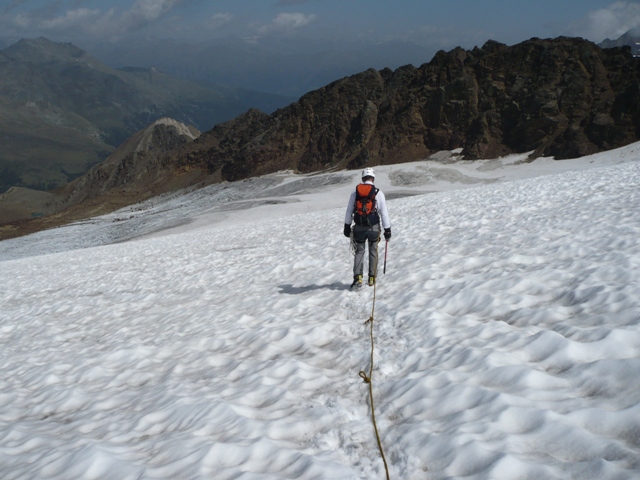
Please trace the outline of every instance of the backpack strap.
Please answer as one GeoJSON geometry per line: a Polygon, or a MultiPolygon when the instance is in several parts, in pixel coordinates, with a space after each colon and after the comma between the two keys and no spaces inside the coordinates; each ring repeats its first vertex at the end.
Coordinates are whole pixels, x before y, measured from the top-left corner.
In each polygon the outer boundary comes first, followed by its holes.
{"type": "Polygon", "coordinates": [[[372,184],[372,187],[369,192],[369,194],[365,197],[367,201],[371,201],[373,208],[374,209],[370,212],[366,212],[369,214],[376,213],[377,211],[377,203],[375,200],[375,198],[379,190],[374,186],[372,184]]]}
{"type": "Polygon", "coordinates": [[[372,187],[369,192],[369,193],[366,197],[367,200],[369,200],[373,201],[375,198],[379,190],[380,189],[375,188],[375,186],[372,186],[372,187]]]}

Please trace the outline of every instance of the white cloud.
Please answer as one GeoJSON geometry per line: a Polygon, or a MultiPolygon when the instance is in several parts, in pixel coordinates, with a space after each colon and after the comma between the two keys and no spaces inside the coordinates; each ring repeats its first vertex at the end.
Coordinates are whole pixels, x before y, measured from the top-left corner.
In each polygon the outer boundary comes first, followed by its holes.
{"type": "Polygon", "coordinates": [[[103,20],[105,14],[99,10],[92,10],[85,8],[79,8],[81,9],[67,11],[64,15],[48,19],[41,20],[40,27],[46,30],[59,30],[71,28],[75,28],[79,25],[86,24],[86,22],[94,23],[94,22],[103,20]]]}
{"type": "Polygon", "coordinates": [[[591,11],[585,16],[577,21],[572,23],[568,28],[570,35],[583,37],[596,42],[600,42],[606,38],[616,39],[628,31],[632,29],[640,27],[640,2],[636,1],[617,1],[602,9],[591,11]]]}
{"type": "MultiPolygon", "coordinates": [[[[3,23],[7,23],[19,29],[27,29],[33,24],[32,20],[30,16],[25,14],[19,14],[14,16],[8,21],[5,20],[3,23]]],[[[4,27],[5,29],[10,28],[9,25],[4,27]]]]}
{"type": "Polygon", "coordinates": [[[297,28],[307,25],[315,19],[315,15],[305,15],[301,13],[281,13],[274,19],[273,24],[278,27],[286,29],[297,28]]]}
{"type": "Polygon", "coordinates": [[[5,32],[10,35],[47,35],[56,34],[67,35],[75,33],[92,34],[99,34],[112,31],[113,26],[114,8],[106,12],[97,9],[79,8],[72,10],[68,10],[60,14],[44,15],[42,11],[21,12],[14,15],[5,15],[0,18],[0,25],[5,32]]]}
{"type": "Polygon", "coordinates": [[[234,15],[227,13],[217,13],[211,17],[211,18],[206,24],[209,28],[213,29],[217,29],[222,27],[230,23],[234,19],[234,15]]]}
{"type": "Polygon", "coordinates": [[[306,15],[302,13],[281,13],[276,17],[274,18],[271,24],[258,27],[258,32],[264,34],[274,32],[286,32],[295,30],[310,24],[315,20],[316,16],[315,14],[306,15]]]}
{"type": "Polygon", "coordinates": [[[177,5],[184,2],[181,0],[136,0],[130,9],[123,14],[122,18],[125,28],[139,27],[153,22],[164,16],[169,12],[177,5]]]}
{"type": "MultiPolygon", "coordinates": [[[[135,0],[129,9],[120,13],[115,7],[106,11],[98,9],[81,8],[71,9],[63,9],[63,4],[52,5],[46,9],[38,9],[12,14],[8,12],[0,15],[0,26],[7,34],[50,35],[61,35],[65,36],[75,33],[95,35],[101,35],[105,34],[114,35],[126,34],[157,22],[168,15],[176,6],[191,0],[135,0]]],[[[13,5],[19,5],[21,0],[15,0],[13,5]]]]}

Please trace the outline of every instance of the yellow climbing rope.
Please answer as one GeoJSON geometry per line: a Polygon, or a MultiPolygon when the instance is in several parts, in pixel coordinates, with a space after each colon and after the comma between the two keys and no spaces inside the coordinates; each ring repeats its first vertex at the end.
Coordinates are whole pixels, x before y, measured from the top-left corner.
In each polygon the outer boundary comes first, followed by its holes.
{"type": "MultiPolygon", "coordinates": [[[[390,480],[388,467],[384,452],[380,438],[376,421],[375,412],[373,392],[373,383],[372,379],[374,364],[374,337],[373,332],[376,295],[376,288],[377,282],[374,280],[374,289],[371,315],[368,320],[364,323],[365,325],[370,324],[371,351],[370,358],[370,367],[368,376],[364,371],[359,371],[359,375],[369,386],[369,392],[371,407],[371,412],[373,425],[378,446],[383,461],[386,474],[386,479],[390,480]]],[[[380,233],[376,245],[376,263],[374,271],[377,276],[377,271],[378,245],[380,241],[380,233]]]]}

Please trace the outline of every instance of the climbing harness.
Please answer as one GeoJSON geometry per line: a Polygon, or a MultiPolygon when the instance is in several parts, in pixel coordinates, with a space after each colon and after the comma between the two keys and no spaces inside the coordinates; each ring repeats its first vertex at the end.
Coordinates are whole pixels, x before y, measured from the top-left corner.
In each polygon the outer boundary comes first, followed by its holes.
{"type": "MultiPolygon", "coordinates": [[[[374,289],[371,315],[364,325],[370,324],[370,334],[371,344],[370,365],[369,374],[367,375],[364,371],[360,371],[359,375],[369,387],[369,392],[371,407],[371,412],[373,425],[378,447],[384,464],[386,475],[386,479],[390,480],[388,467],[384,452],[380,438],[376,421],[375,412],[373,392],[373,380],[372,380],[374,364],[374,337],[373,332],[376,295],[376,286],[377,282],[374,282],[373,287],[374,289]]],[[[380,240],[380,233],[376,245],[376,254],[380,240]]],[[[377,273],[377,253],[376,256],[376,263],[374,271],[377,273]]]]}

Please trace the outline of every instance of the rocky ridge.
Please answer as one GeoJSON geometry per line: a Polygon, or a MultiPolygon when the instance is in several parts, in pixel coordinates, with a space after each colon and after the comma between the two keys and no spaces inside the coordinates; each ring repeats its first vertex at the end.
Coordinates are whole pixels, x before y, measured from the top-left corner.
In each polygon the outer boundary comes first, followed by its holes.
{"type": "Polygon", "coordinates": [[[511,47],[492,41],[470,51],[459,48],[449,52],[438,52],[432,61],[419,67],[407,66],[395,70],[370,70],[338,81],[305,95],[297,102],[270,115],[252,111],[205,133],[195,142],[169,156],[166,163],[197,166],[224,180],[236,180],[283,169],[309,172],[330,168],[359,168],[363,166],[412,161],[425,158],[437,151],[461,148],[466,159],[490,158],[513,153],[533,152],[530,156],[552,156],[558,159],[572,158],[625,145],[638,139],[640,130],[640,62],[631,56],[629,48],[603,49],[586,40],[562,37],[555,39],[532,39],[511,47]]]}
{"type": "Polygon", "coordinates": [[[189,168],[174,171],[170,174],[159,167],[165,154],[198,138],[200,133],[194,126],[189,126],[170,118],[161,118],[137,133],[117,149],[102,163],[93,167],[85,174],[63,187],[49,193],[25,188],[13,187],[0,196],[0,224],[14,222],[18,224],[0,227],[0,238],[12,236],[21,229],[28,231],[41,229],[79,219],[106,213],[164,192],[190,186],[201,173],[195,168],[190,175],[189,168]]]}
{"type": "MultiPolygon", "coordinates": [[[[497,158],[506,154],[531,152],[529,157],[552,156],[558,159],[572,158],[623,146],[640,139],[640,59],[633,58],[629,47],[603,49],[586,40],[562,37],[555,39],[532,39],[511,47],[493,41],[469,51],[458,48],[448,52],[438,52],[431,62],[416,67],[409,65],[393,71],[372,69],[334,82],[307,94],[294,103],[269,115],[253,109],[200,135],[190,135],[167,119],[137,134],[109,159],[60,191],[66,209],[52,221],[93,216],[175,189],[223,181],[233,181],[282,170],[309,172],[398,163],[438,157],[437,152],[460,150],[464,159],[497,158]],[[154,140],[144,148],[140,147],[151,134],[154,140]],[[153,145],[163,145],[154,151],[153,145]]],[[[32,221],[41,225],[49,221],[45,218],[32,221]]]]}
{"type": "MultiPolygon", "coordinates": [[[[194,126],[189,126],[170,118],[163,118],[156,121],[130,138],[102,163],[94,167],[84,175],[68,184],[59,190],[60,195],[63,199],[63,205],[67,206],[74,205],[92,198],[103,196],[116,189],[121,196],[131,195],[141,199],[147,191],[149,196],[153,193],[152,185],[156,180],[156,174],[160,172],[158,168],[164,155],[168,152],[184,145],[198,138],[200,133],[194,126]]],[[[163,175],[160,182],[167,182],[167,176],[163,175]]]]}

